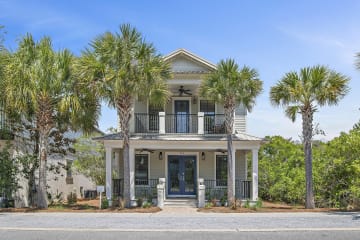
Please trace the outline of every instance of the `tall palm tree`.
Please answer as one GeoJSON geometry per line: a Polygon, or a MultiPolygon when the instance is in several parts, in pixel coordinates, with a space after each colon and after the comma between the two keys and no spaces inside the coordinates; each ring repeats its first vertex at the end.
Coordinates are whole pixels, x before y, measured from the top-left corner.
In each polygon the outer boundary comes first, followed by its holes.
{"type": "Polygon", "coordinates": [[[168,98],[168,94],[167,87],[164,80],[170,78],[170,68],[157,53],[153,45],[146,42],[137,29],[128,24],[124,24],[120,26],[120,33],[115,33],[107,32],[97,38],[91,42],[90,47],[83,52],[78,65],[78,69],[83,79],[89,80],[89,85],[97,89],[96,93],[98,97],[105,101],[112,107],[116,109],[119,117],[120,130],[123,138],[123,149],[124,171],[124,191],[123,195],[128,208],[131,204],[130,200],[130,173],[129,150],[129,123],[131,118],[133,103],[136,97],[143,99],[148,99],[151,103],[164,104],[168,98]]]}
{"type": "Polygon", "coordinates": [[[303,68],[298,72],[292,72],[286,73],[282,79],[274,86],[271,89],[270,93],[271,103],[276,106],[283,106],[285,109],[285,114],[294,122],[298,113],[302,115],[302,134],[305,159],[306,183],[306,200],[305,204],[306,208],[315,208],[313,189],[312,172],[312,148],[313,126],[313,115],[318,110],[318,106],[331,105],[335,105],[346,95],[349,90],[348,84],[349,78],[324,66],[319,65],[312,67],[303,68]]]}
{"type": "Polygon", "coordinates": [[[240,69],[233,59],[228,59],[226,60],[222,60],[218,63],[216,71],[215,71],[204,78],[201,84],[200,91],[201,95],[224,105],[225,120],[227,139],[227,159],[228,163],[227,166],[228,172],[227,170],[228,201],[230,205],[235,202],[235,192],[233,178],[235,169],[234,168],[234,161],[232,140],[234,116],[236,105],[243,105],[250,113],[255,104],[255,100],[262,90],[262,82],[259,78],[258,72],[254,69],[245,66],[240,69]]]}
{"type": "Polygon", "coordinates": [[[39,135],[39,176],[38,199],[37,207],[42,208],[47,208],[46,176],[49,133],[59,123],[63,125],[72,122],[74,128],[81,127],[85,130],[89,130],[93,128],[97,118],[98,110],[98,104],[89,92],[85,92],[84,87],[80,86],[72,74],[73,70],[72,64],[74,59],[71,53],[67,50],[57,52],[53,50],[50,38],[45,37],[36,43],[32,36],[28,34],[20,40],[18,48],[16,52],[12,54],[9,63],[6,67],[5,90],[7,95],[6,102],[6,107],[10,108],[10,111],[15,109],[20,114],[35,121],[35,128],[39,135]]]}

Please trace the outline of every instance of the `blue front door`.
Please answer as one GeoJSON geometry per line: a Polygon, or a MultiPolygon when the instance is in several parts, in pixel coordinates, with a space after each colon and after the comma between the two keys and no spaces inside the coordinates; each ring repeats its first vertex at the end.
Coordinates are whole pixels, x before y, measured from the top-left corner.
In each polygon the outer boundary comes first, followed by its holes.
{"type": "Polygon", "coordinates": [[[196,192],[196,156],[189,156],[169,155],[168,158],[168,180],[169,178],[168,187],[168,195],[194,195],[196,192]]]}

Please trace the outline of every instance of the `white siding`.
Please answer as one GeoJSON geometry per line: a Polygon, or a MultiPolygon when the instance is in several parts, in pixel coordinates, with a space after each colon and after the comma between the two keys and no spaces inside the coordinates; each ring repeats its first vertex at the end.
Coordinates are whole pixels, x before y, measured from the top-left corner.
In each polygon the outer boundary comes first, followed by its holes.
{"type": "Polygon", "coordinates": [[[147,113],[148,111],[147,106],[147,102],[145,101],[141,101],[137,100],[135,101],[134,112],[137,113],[147,113]]]}
{"type": "Polygon", "coordinates": [[[199,163],[199,176],[200,178],[209,179],[215,179],[215,168],[214,170],[215,162],[215,153],[212,151],[204,151],[205,153],[205,160],[202,160],[201,157],[201,152],[199,152],[199,158],[200,156],[199,163]]]}
{"type": "Polygon", "coordinates": [[[247,174],[246,167],[246,152],[244,151],[236,151],[235,158],[236,158],[235,167],[236,171],[235,174],[235,178],[238,179],[245,180],[246,178],[246,172],[247,174]]]}
{"type": "Polygon", "coordinates": [[[166,161],[164,152],[162,152],[163,154],[163,159],[161,160],[159,160],[159,152],[161,151],[155,151],[155,152],[150,154],[150,179],[154,179],[163,178],[165,177],[165,161],[166,161]]]}
{"type": "Polygon", "coordinates": [[[235,111],[234,124],[234,128],[236,132],[240,132],[245,133],[246,131],[246,109],[242,106],[240,105],[236,107],[235,111]]]}
{"type": "Polygon", "coordinates": [[[171,63],[171,68],[173,72],[181,72],[198,71],[208,71],[208,69],[201,65],[185,57],[176,57],[171,63]]]}

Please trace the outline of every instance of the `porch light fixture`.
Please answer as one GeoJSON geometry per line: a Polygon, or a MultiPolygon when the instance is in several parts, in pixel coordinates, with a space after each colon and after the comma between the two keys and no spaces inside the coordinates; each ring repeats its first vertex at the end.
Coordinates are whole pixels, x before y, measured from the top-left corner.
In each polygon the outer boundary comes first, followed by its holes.
{"type": "Polygon", "coordinates": [[[159,160],[162,160],[163,158],[163,156],[162,152],[159,152],[159,160]]]}
{"type": "Polygon", "coordinates": [[[201,155],[201,159],[204,160],[205,160],[205,152],[202,152],[201,155]]]}

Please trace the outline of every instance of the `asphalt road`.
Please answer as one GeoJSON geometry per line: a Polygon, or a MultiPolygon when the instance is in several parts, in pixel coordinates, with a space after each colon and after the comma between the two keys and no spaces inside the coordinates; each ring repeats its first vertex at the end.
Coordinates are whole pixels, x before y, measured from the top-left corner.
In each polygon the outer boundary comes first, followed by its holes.
{"type": "Polygon", "coordinates": [[[278,239],[345,239],[360,240],[360,218],[356,219],[357,213],[261,213],[221,214],[199,213],[182,209],[178,211],[164,211],[152,214],[120,213],[0,213],[0,240],[5,240],[59,239],[155,239],[159,240],[166,239],[220,239],[224,240],[229,239],[278,239]]]}

